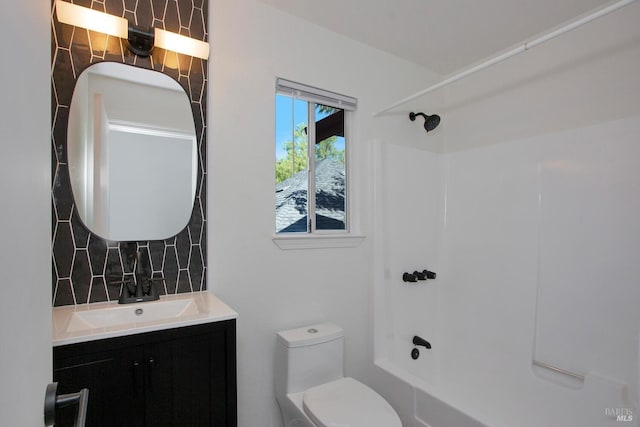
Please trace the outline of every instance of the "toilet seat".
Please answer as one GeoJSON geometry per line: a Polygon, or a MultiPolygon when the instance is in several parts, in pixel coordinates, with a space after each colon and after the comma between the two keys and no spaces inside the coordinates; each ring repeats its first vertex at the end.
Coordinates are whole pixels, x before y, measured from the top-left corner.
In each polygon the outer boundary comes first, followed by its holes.
{"type": "Polygon", "coordinates": [[[352,378],[346,377],[311,388],[304,392],[303,399],[303,408],[306,415],[319,427],[403,427],[397,414],[387,401],[372,389],[352,378]]]}

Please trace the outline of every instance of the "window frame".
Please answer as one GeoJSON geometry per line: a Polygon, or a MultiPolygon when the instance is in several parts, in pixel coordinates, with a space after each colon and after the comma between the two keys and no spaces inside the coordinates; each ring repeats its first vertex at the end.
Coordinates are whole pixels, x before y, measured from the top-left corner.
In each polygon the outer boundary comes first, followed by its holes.
{"type": "Polygon", "coordinates": [[[350,163],[351,143],[351,113],[357,108],[357,99],[350,97],[279,78],[276,81],[276,88],[275,95],[281,95],[307,102],[307,163],[308,167],[307,180],[307,232],[274,232],[272,238],[275,244],[282,249],[301,249],[351,247],[359,246],[365,236],[352,234],[353,213],[350,194],[351,170],[350,163]],[[316,184],[315,169],[316,147],[315,143],[316,127],[316,104],[324,105],[344,110],[344,117],[343,121],[345,145],[344,162],[345,173],[344,204],[345,215],[344,220],[345,228],[341,229],[328,230],[324,229],[317,229],[316,218],[316,184]],[[311,150],[311,141],[315,142],[311,150]]]}

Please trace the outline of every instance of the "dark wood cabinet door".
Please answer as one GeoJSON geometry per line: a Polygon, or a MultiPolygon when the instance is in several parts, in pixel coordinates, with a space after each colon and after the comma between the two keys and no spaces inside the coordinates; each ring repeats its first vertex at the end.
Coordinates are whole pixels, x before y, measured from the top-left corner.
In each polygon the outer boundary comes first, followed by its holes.
{"type": "Polygon", "coordinates": [[[211,406],[212,394],[215,390],[212,386],[212,371],[223,367],[216,367],[212,366],[211,348],[215,347],[208,342],[216,338],[216,334],[205,334],[192,336],[159,343],[151,344],[145,348],[145,356],[148,361],[148,374],[146,410],[148,425],[159,425],[180,427],[197,426],[214,426],[211,406]]]}
{"type": "Polygon", "coordinates": [[[203,426],[224,427],[235,426],[235,352],[228,354],[227,339],[228,329],[220,329],[208,333],[189,336],[151,344],[145,347],[145,357],[148,363],[148,379],[146,391],[146,418],[149,426],[199,427],[203,426]],[[232,398],[227,397],[230,393],[229,386],[233,394],[232,398]],[[233,381],[229,380],[232,371],[233,381]],[[230,411],[229,404],[233,405],[230,411]]]}
{"type": "MultiPolygon", "coordinates": [[[[141,347],[134,347],[125,349],[98,352],[89,354],[82,354],[54,362],[54,381],[58,382],[58,394],[74,393],[83,388],[89,388],[89,395],[86,425],[92,427],[144,427],[144,391],[142,361],[143,352],[141,347]]],[[[56,416],[57,422],[56,427],[72,427],[74,423],[76,407],[61,409],[56,416]]]]}

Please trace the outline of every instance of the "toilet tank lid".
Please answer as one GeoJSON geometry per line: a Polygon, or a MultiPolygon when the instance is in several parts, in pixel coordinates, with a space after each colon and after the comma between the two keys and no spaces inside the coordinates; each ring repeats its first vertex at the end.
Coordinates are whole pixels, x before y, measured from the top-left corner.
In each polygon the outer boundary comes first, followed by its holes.
{"type": "Polygon", "coordinates": [[[278,341],[287,347],[291,348],[296,347],[300,347],[317,344],[334,340],[343,337],[343,332],[342,328],[332,323],[328,322],[279,332],[277,335],[278,341]]]}

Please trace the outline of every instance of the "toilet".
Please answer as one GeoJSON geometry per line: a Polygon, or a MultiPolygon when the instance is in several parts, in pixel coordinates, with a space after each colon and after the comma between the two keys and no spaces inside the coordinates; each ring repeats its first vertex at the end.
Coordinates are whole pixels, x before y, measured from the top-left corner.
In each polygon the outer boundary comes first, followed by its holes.
{"type": "Polygon", "coordinates": [[[350,377],[344,377],[343,366],[343,356],[344,334],[340,327],[331,323],[325,323],[279,332],[277,338],[275,361],[275,391],[284,421],[284,427],[403,427],[397,414],[387,401],[372,389],[350,377]]]}

